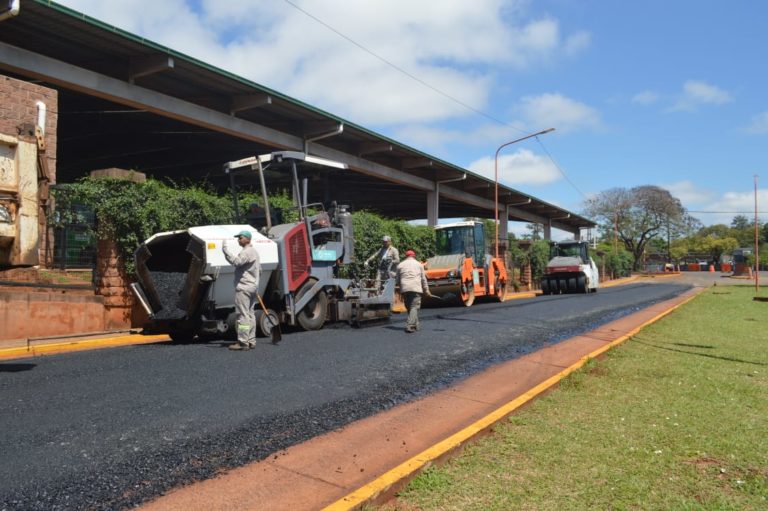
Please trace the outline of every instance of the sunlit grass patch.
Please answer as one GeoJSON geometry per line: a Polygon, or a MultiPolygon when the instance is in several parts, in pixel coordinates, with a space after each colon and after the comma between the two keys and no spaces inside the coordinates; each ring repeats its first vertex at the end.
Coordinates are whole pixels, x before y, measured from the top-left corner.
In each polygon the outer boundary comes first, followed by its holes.
{"type": "Polygon", "coordinates": [[[727,292],[715,287],[641,332],[601,360],[592,361],[562,381],[555,392],[550,393],[498,426],[495,433],[467,447],[462,455],[439,468],[430,468],[400,494],[396,509],[447,510],[673,509],[688,510],[768,509],[768,303],[753,301],[754,289],[747,287],[729,287],[727,292]]]}

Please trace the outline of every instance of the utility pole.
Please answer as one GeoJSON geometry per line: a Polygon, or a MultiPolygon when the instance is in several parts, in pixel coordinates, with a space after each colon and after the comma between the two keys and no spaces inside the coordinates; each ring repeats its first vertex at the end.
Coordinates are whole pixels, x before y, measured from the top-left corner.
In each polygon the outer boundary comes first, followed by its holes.
{"type": "Polygon", "coordinates": [[[757,196],[758,184],[758,176],[754,174],[754,191],[755,213],[754,221],[755,225],[755,291],[757,295],[759,292],[759,272],[760,268],[759,249],[758,208],[757,196]]]}

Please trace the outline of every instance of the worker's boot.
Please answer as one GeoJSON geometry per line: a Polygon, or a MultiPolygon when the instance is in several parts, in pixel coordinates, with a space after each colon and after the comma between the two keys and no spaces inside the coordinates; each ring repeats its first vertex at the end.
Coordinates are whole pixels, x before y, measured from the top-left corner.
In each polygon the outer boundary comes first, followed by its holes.
{"type": "Polygon", "coordinates": [[[228,349],[231,350],[235,351],[239,351],[243,350],[244,351],[249,349],[249,345],[245,344],[235,343],[230,345],[229,345],[228,349]]]}

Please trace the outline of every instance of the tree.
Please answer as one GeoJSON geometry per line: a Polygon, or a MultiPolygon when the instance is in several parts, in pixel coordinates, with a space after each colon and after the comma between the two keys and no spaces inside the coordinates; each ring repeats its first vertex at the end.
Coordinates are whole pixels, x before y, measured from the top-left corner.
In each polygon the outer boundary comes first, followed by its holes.
{"type": "Polygon", "coordinates": [[[727,226],[724,224],[717,224],[713,225],[707,226],[698,230],[697,235],[702,237],[711,236],[715,238],[723,238],[732,237],[732,228],[727,226]]]}
{"type": "Polygon", "coordinates": [[[549,241],[543,240],[535,240],[531,245],[529,253],[533,282],[539,282],[544,274],[547,265],[549,261],[550,249],[550,245],[549,241]]]}
{"type": "Polygon", "coordinates": [[[649,242],[660,235],[684,230],[698,221],[688,215],[678,199],[672,196],[668,190],[655,186],[647,185],[629,189],[615,188],[602,192],[587,202],[586,210],[588,215],[598,220],[604,239],[611,240],[614,236],[634,257],[633,269],[638,270],[642,260],[642,256],[649,242]]]}
{"type": "Polygon", "coordinates": [[[747,229],[753,224],[746,216],[742,215],[737,215],[732,219],[731,226],[732,229],[742,230],[747,229]]]}
{"type": "Polygon", "coordinates": [[[531,233],[523,235],[523,239],[529,239],[533,241],[543,240],[542,232],[543,230],[543,225],[536,223],[530,223],[525,226],[528,231],[531,233]]]}
{"type": "Polygon", "coordinates": [[[706,236],[698,236],[691,239],[691,244],[694,251],[701,254],[708,253],[710,261],[720,261],[722,255],[728,253],[732,253],[734,249],[738,247],[738,242],[735,238],[729,237],[722,238],[708,235],[706,236]]]}
{"type": "Polygon", "coordinates": [[[673,261],[678,262],[688,255],[691,251],[692,242],[691,239],[686,237],[672,240],[670,248],[670,255],[673,261]]]}
{"type": "Polygon", "coordinates": [[[755,241],[754,228],[755,224],[753,220],[748,219],[745,215],[736,215],[731,222],[731,236],[737,239],[740,247],[753,247],[755,241]]]}

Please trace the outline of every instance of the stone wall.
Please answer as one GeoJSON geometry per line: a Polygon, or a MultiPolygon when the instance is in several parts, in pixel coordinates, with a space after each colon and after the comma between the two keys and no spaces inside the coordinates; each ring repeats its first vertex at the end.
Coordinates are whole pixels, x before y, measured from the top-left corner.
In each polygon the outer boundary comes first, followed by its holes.
{"type": "MultiPolygon", "coordinates": [[[[9,136],[18,137],[26,141],[36,142],[34,129],[38,119],[37,101],[46,104],[46,115],[44,135],[45,155],[51,184],[56,182],[57,127],[58,119],[58,91],[50,88],[6,76],[0,75],[0,133],[9,136]]],[[[49,263],[51,251],[49,245],[53,237],[48,235],[44,211],[38,214],[40,238],[39,251],[41,264],[49,263]]]]}
{"type": "Polygon", "coordinates": [[[39,337],[66,335],[84,332],[99,332],[105,330],[105,310],[102,296],[64,292],[34,292],[0,289],[0,342],[39,337]]]}
{"type": "Polygon", "coordinates": [[[110,240],[100,240],[97,245],[96,294],[103,296],[104,310],[104,324],[105,330],[117,330],[143,326],[148,318],[143,308],[137,303],[129,286],[131,281],[126,275],[122,264],[119,259],[115,243],[110,240]]]}

